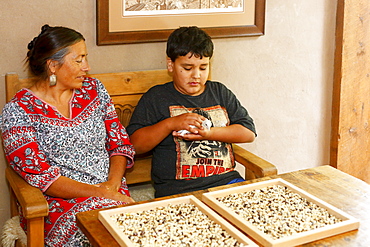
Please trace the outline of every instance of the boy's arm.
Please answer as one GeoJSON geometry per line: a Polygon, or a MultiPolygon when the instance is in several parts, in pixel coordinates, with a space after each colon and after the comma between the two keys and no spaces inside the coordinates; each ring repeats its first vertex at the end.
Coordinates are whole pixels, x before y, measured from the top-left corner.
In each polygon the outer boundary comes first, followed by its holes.
{"type": "Polygon", "coordinates": [[[200,129],[197,134],[187,134],[180,136],[177,132],[173,132],[173,135],[179,137],[183,138],[184,140],[191,141],[205,140],[218,141],[229,143],[244,143],[253,142],[255,138],[255,133],[247,128],[239,124],[234,124],[224,127],[213,127],[209,129],[211,130],[200,129]]]}
{"type": "Polygon", "coordinates": [[[137,130],[130,136],[131,143],[134,145],[136,153],[139,154],[147,152],[151,150],[156,146],[169,135],[174,131],[187,130],[194,134],[198,133],[202,127],[202,122],[205,118],[202,116],[195,113],[187,113],[176,116],[168,118],[161,121],[153,125],[144,127],[137,130]],[[196,126],[196,128],[192,128],[191,126],[196,126]]]}
{"type": "Polygon", "coordinates": [[[168,118],[153,125],[144,127],[137,130],[130,136],[131,143],[134,145],[136,153],[139,154],[147,152],[151,150],[170,134],[172,130],[171,130],[169,126],[170,124],[170,118],[168,118]]]}

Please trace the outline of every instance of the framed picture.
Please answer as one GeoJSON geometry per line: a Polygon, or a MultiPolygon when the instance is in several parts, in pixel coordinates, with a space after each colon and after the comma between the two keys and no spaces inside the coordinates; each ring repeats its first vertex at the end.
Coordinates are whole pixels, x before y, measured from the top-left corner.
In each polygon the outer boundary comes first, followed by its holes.
{"type": "Polygon", "coordinates": [[[97,45],[107,45],[136,43],[159,42],[166,41],[170,33],[175,29],[181,26],[197,26],[203,29],[213,38],[239,37],[248,36],[257,36],[264,35],[265,15],[265,0],[97,0],[97,45]]]}

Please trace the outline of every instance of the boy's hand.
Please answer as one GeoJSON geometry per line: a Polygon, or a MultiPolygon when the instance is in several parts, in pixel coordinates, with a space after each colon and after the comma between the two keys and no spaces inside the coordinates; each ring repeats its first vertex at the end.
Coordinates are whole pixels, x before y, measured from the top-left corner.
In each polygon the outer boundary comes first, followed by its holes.
{"type": "Polygon", "coordinates": [[[202,122],[207,119],[206,118],[198,114],[194,113],[186,113],[179,115],[172,118],[174,123],[172,129],[175,131],[180,131],[180,137],[182,132],[184,134],[187,133],[198,134],[198,131],[203,129],[202,122]]]}
{"type": "Polygon", "coordinates": [[[185,134],[184,133],[180,133],[177,131],[173,131],[172,135],[175,137],[181,138],[187,141],[193,141],[208,140],[208,135],[209,137],[210,130],[200,130],[198,129],[196,134],[190,132],[185,134]]]}
{"type": "MultiPolygon", "coordinates": [[[[202,128],[200,129],[197,128],[197,133],[192,133],[186,130],[175,131],[171,134],[176,137],[179,137],[185,140],[192,141],[204,140],[208,138],[212,124],[212,122],[208,119],[206,119],[202,121],[202,128]]],[[[189,127],[195,128],[195,126],[191,126],[189,127]]]]}

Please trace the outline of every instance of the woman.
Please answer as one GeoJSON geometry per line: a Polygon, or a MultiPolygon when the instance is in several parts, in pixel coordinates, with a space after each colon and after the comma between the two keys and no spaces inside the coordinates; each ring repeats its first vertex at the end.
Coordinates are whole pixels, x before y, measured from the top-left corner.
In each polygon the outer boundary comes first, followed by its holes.
{"type": "MultiPolygon", "coordinates": [[[[100,81],[86,76],[90,68],[87,59],[87,53],[84,36],[69,28],[44,25],[40,34],[28,44],[27,62],[29,71],[35,78],[34,84],[28,89],[21,89],[9,103],[5,105],[0,121],[6,156],[12,168],[30,184],[40,189],[48,201],[50,213],[45,222],[45,245],[50,246],[85,246],[89,242],[76,226],[75,215],[79,212],[134,202],[129,194],[124,175],[126,168],[133,165],[134,149],[124,128],[119,121],[110,97],[100,81]]],[[[26,223],[22,219],[23,227],[26,223]]]]}

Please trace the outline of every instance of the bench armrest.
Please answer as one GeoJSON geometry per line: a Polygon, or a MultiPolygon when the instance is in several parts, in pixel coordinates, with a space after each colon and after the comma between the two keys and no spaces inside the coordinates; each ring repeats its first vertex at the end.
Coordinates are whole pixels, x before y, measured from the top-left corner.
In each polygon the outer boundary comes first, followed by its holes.
{"type": "Polygon", "coordinates": [[[278,172],[276,166],[254,154],[235,144],[233,144],[233,147],[235,160],[245,167],[245,179],[250,179],[259,178],[267,176],[276,175],[278,172]]]}
{"type": "Polygon", "coordinates": [[[22,178],[11,168],[8,166],[6,169],[6,178],[9,183],[11,189],[18,201],[22,208],[23,216],[27,219],[31,219],[40,217],[44,217],[48,215],[48,204],[41,191],[37,188],[30,185],[22,178]]]}

